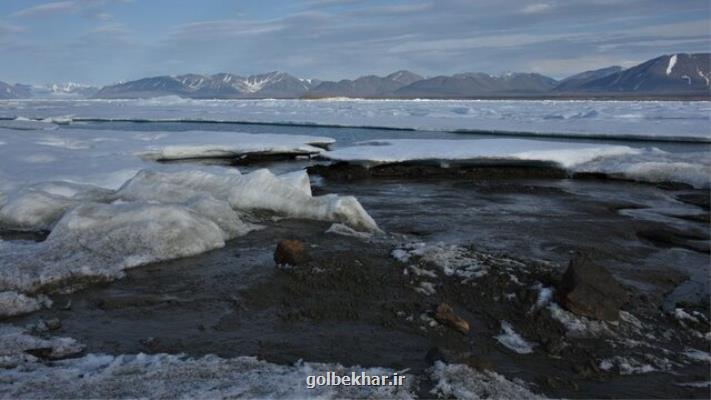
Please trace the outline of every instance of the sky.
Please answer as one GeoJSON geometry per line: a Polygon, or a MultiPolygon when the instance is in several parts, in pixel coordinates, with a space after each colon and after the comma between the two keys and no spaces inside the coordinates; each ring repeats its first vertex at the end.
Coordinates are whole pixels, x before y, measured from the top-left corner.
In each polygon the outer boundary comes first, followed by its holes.
{"type": "Polygon", "coordinates": [[[614,65],[627,67],[663,54],[711,51],[711,2],[704,0],[425,0],[396,1],[374,0],[61,0],[1,0],[0,5],[0,81],[15,83],[51,83],[68,81],[100,85],[152,76],[191,73],[207,74],[229,72],[244,75],[280,70],[299,77],[335,80],[371,74],[384,75],[404,68],[426,76],[471,72],[539,72],[558,79],[582,71],[614,65]]]}

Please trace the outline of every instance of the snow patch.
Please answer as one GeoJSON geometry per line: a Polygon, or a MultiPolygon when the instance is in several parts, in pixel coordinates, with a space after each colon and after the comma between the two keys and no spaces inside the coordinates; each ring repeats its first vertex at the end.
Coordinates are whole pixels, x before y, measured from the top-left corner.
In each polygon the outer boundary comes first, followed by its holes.
{"type": "Polygon", "coordinates": [[[497,373],[489,370],[479,371],[462,364],[446,364],[438,360],[429,370],[430,377],[435,384],[430,393],[441,398],[474,399],[538,399],[543,398],[530,391],[525,383],[517,380],[512,381],[497,373]]]}
{"type": "Polygon", "coordinates": [[[487,255],[474,252],[460,246],[441,243],[429,245],[421,242],[403,244],[391,252],[391,256],[401,262],[406,263],[415,257],[422,263],[431,264],[441,269],[444,274],[448,276],[454,276],[466,279],[475,279],[484,276],[488,271],[488,267],[484,262],[492,258],[487,255]]]}
{"type": "Polygon", "coordinates": [[[579,317],[574,314],[567,311],[562,308],[555,302],[551,302],[547,307],[547,309],[550,313],[551,317],[561,323],[566,328],[568,336],[573,337],[581,337],[579,338],[606,336],[612,335],[613,333],[604,321],[599,321],[591,320],[585,317],[579,317]]]}
{"type": "Polygon", "coordinates": [[[677,54],[673,54],[669,59],[669,61],[666,70],[666,75],[668,76],[672,73],[673,69],[676,64],[678,59],[677,54]]]}
{"type": "Polygon", "coordinates": [[[516,332],[514,330],[510,323],[506,321],[501,321],[502,334],[494,337],[495,339],[505,347],[519,354],[528,354],[533,352],[534,344],[528,342],[516,332]]]}

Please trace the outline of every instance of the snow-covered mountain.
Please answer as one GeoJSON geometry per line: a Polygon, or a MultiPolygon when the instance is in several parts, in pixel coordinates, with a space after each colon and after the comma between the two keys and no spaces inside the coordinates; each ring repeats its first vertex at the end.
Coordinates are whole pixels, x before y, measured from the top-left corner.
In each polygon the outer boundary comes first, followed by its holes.
{"type": "Polygon", "coordinates": [[[184,75],[151,77],[104,87],[93,96],[100,98],[132,98],[153,97],[167,95],[176,95],[191,98],[291,98],[300,97],[316,84],[315,81],[297,78],[282,72],[273,72],[245,77],[228,73],[222,73],[211,75],[188,74],[184,75]]]}
{"type": "Polygon", "coordinates": [[[173,95],[189,98],[216,99],[357,97],[374,98],[482,98],[611,97],[678,97],[711,98],[710,72],[711,54],[680,54],[660,56],[628,69],[615,66],[575,74],[559,82],[552,78],[536,73],[509,73],[497,75],[476,72],[426,78],[409,71],[398,71],[386,76],[367,75],[354,80],[324,81],[300,79],[283,72],[273,72],[245,77],[228,73],[209,75],[188,74],[176,76],[159,76],[106,86],[93,95],[99,98],[142,98],[173,95]]]}
{"type": "Polygon", "coordinates": [[[633,67],[596,79],[586,82],[573,90],[580,92],[624,93],[633,94],[668,94],[691,95],[695,94],[708,96],[711,92],[711,53],[698,53],[696,54],[678,54],[666,55],[652,59],[633,67]]]}
{"type": "Polygon", "coordinates": [[[70,97],[85,98],[93,96],[99,89],[99,88],[89,85],[72,82],[65,82],[63,83],[55,83],[39,85],[32,85],[30,88],[30,93],[32,97],[37,98],[70,97]]]}
{"type": "Polygon", "coordinates": [[[30,97],[30,92],[27,86],[18,84],[12,85],[5,82],[0,81],[0,99],[14,99],[25,98],[30,97]]]}

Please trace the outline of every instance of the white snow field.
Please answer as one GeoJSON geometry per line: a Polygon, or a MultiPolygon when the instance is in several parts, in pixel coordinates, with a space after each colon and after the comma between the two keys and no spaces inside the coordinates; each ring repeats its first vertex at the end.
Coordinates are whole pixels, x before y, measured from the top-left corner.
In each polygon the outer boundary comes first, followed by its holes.
{"type": "Polygon", "coordinates": [[[107,120],[174,121],[218,121],[373,127],[444,131],[477,131],[532,135],[557,135],[590,137],[627,138],[679,141],[677,140],[711,142],[711,102],[657,101],[631,101],[477,100],[375,100],[341,99],[313,100],[198,100],[168,96],[150,99],[120,100],[10,100],[0,101],[0,118],[24,117],[41,120],[66,122],[90,119],[107,120]]]}
{"type": "Polygon", "coordinates": [[[711,155],[707,152],[679,153],[669,153],[653,147],[647,148],[639,148],[622,145],[575,143],[547,140],[505,139],[450,140],[442,139],[383,139],[360,142],[353,146],[340,148],[322,154],[332,160],[371,165],[415,161],[436,161],[445,165],[449,162],[490,163],[517,161],[542,162],[551,162],[572,172],[600,172],[633,180],[652,182],[670,181],[687,183],[693,186],[703,188],[709,187],[711,176],[711,155]]]}

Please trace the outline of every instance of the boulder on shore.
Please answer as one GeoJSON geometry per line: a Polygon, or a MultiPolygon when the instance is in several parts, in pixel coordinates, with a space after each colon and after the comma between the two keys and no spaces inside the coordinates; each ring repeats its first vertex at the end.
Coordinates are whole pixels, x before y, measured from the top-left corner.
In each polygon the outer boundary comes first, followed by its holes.
{"type": "Polygon", "coordinates": [[[303,264],[309,261],[309,256],[303,243],[297,240],[286,239],[279,242],[274,254],[274,261],[281,266],[286,264],[295,266],[303,264]]]}
{"type": "Polygon", "coordinates": [[[450,327],[465,335],[468,335],[470,328],[469,323],[465,320],[456,314],[453,309],[449,305],[445,303],[441,303],[436,309],[435,318],[437,321],[450,327]]]}
{"type": "Polygon", "coordinates": [[[566,309],[578,315],[601,320],[613,321],[618,319],[620,307],[627,301],[627,292],[615,279],[607,269],[592,262],[586,254],[578,253],[570,262],[568,267],[563,276],[557,291],[558,295],[558,302],[566,309]]]}

